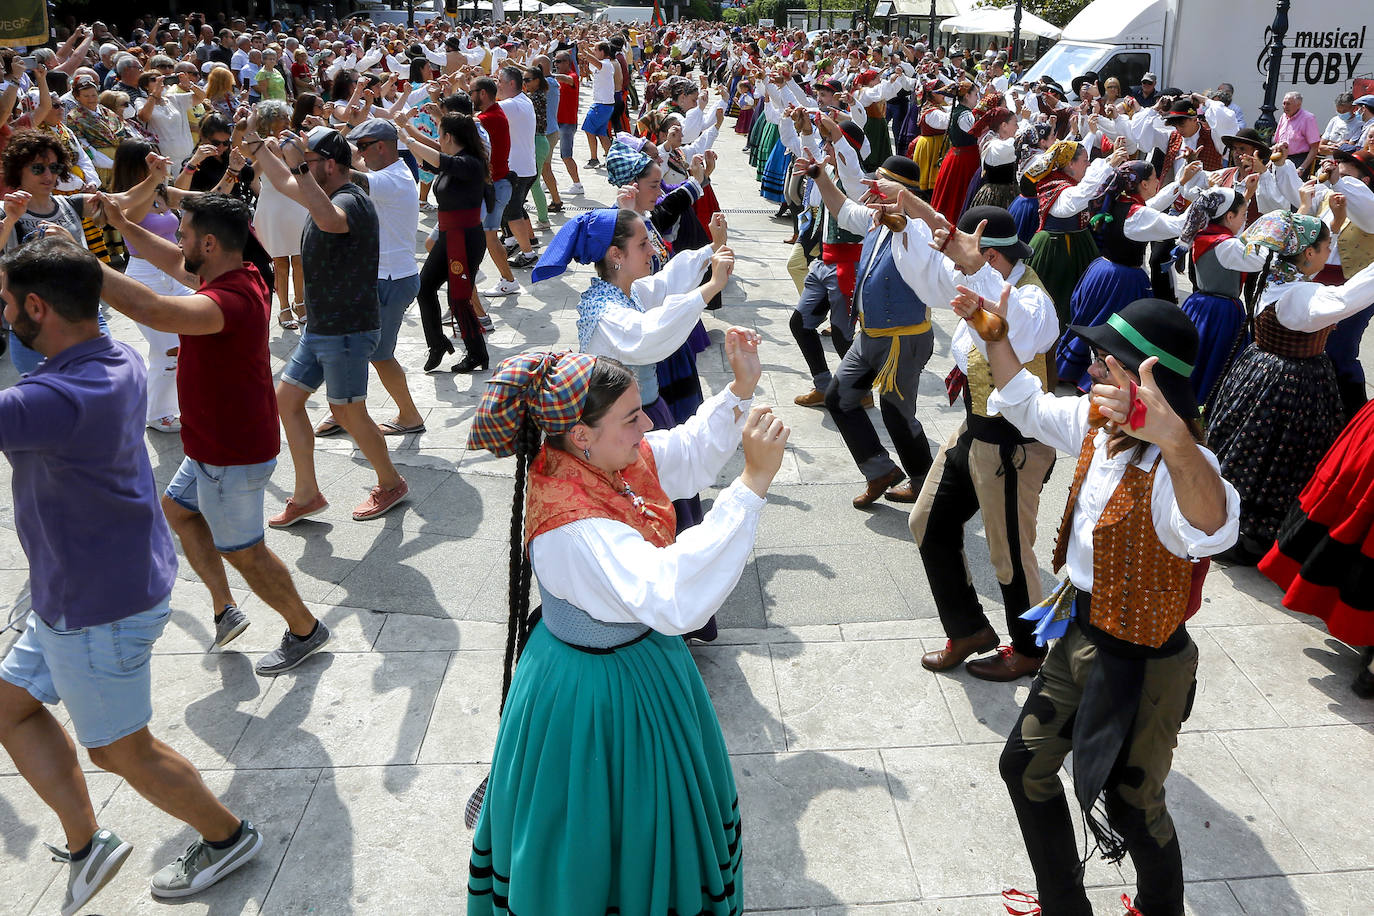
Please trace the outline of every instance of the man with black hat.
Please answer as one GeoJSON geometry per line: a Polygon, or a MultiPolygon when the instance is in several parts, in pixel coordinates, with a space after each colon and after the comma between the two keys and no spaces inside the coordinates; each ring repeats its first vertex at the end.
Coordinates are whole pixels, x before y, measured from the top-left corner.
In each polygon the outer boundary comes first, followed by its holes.
{"type": "Polygon", "coordinates": [[[1277,209],[1288,209],[1290,205],[1285,189],[1291,186],[1294,199],[1301,181],[1292,162],[1285,157],[1281,162],[1271,164],[1272,146],[1253,128],[1241,128],[1233,134],[1223,136],[1222,140],[1229,153],[1230,166],[1206,176],[1206,183],[1211,186],[1240,189],[1250,174],[1259,174],[1254,196],[1247,211],[1246,224],[1252,223],[1262,215],[1277,209]]]}
{"type": "MultiPolygon", "coordinates": [[[[1332,240],[1326,266],[1313,279],[1326,285],[1340,286],[1374,260],[1374,152],[1347,144],[1336,150],[1329,176],[1330,184],[1317,183],[1310,210],[1330,227],[1332,240]]],[[[1368,401],[1365,373],[1358,356],[1362,337],[1374,314],[1374,309],[1367,309],[1340,320],[1327,339],[1325,351],[1332,360],[1347,420],[1368,401]]]]}
{"type": "MultiPolygon", "coordinates": [[[[865,508],[884,495],[896,502],[915,502],[915,491],[911,486],[897,487],[908,475],[913,482],[923,479],[932,462],[929,443],[914,410],[920,375],[934,348],[928,308],[920,294],[905,282],[892,259],[897,236],[865,207],[827,194],[827,207],[842,229],[865,236],[856,272],[852,312],[857,324],[854,339],[826,391],[825,404],[868,485],[853,501],[855,508],[865,508]],[[860,402],[876,383],[879,390],[882,418],[905,471],[891,460],[860,402]]],[[[901,191],[917,189],[919,170],[913,160],[893,155],[878,170],[874,193],[895,201],[901,191]]],[[[923,218],[944,226],[941,217],[920,200],[923,218]]]]}
{"type": "MultiPolygon", "coordinates": [[[[968,662],[968,672],[985,680],[1008,681],[1036,673],[1046,652],[1035,642],[1033,627],[1019,616],[1043,596],[1034,548],[1040,491],[1054,464],[1055,450],[1024,435],[987,406],[993,387],[984,341],[968,322],[961,322],[950,344],[956,367],[946,381],[952,403],[961,393],[967,416],[943,449],[939,449],[909,519],[947,640],[945,648],[922,656],[922,666],[933,671],[952,670],[971,655],[998,648],[998,640],[973,587],[963,544],[963,525],[981,511],[992,562],[1002,593],[1011,644],[989,657],[968,662]]],[[[970,207],[929,278],[942,288],[941,296],[930,300],[933,308],[957,298],[956,284],[966,285],[988,298],[997,298],[1005,282],[1013,287],[1008,301],[1011,344],[1018,360],[1047,388],[1051,387],[1052,361],[1046,357],[1060,335],[1053,301],[1025,262],[1032,250],[1018,238],[1011,213],[997,206],[970,207]]],[[[930,259],[923,253],[915,259],[904,243],[923,244],[920,231],[908,231],[896,252],[896,264],[909,284],[919,282],[912,272],[930,259]]]]}
{"type": "MultiPolygon", "coordinates": [[[[1198,651],[1183,623],[1197,604],[1201,584],[1194,561],[1227,549],[1237,538],[1240,498],[1219,473],[1216,457],[1198,443],[1202,434],[1189,376],[1199,343],[1194,325],[1176,306],[1156,299],[1134,301],[1103,325],[1072,327],[1094,346],[1093,392],[1071,399],[1043,393],[1006,338],[988,344],[988,360],[998,390],[988,401],[1024,434],[1079,458],[1053,555],[1056,572],[1067,566],[1066,578],[1050,597],[1027,613],[1042,641],[1056,638],[999,760],[1035,875],[1042,911],[1060,916],[1087,916],[1093,912],[1083,887],[1083,864],[1058,771],[1067,753],[1074,751],[1074,794],[1099,849],[1110,862],[1130,854],[1138,878],[1134,906],[1145,916],[1182,916],[1184,888],[1180,846],[1163,791],[1178,733],[1192,706],[1198,651]]],[[[961,290],[954,310],[968,319],[985,303],[972,290],[961,290]]],[[[1005,316],[1008,287],[992,311],[1005,316]]]]}

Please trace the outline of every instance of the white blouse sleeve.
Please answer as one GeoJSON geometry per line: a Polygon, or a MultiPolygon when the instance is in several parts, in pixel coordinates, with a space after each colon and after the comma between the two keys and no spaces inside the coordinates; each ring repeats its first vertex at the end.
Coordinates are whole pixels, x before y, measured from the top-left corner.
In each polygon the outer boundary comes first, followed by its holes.
{"type": "Polygon", "coordinates": [[[660,482],[671,499],[689,498],[715,483],[724,465],[736,452],[741,442],[743,425],[752,401],[736,397],[728,386],[702,404],[687,421],[670,429],[650,431],[645,437],[653,452],[660,482]],[[734,417],[736,409],[740,410],[739,418],[734,417]]]}
{"type": "Polygon", "coordinates": [[[836,156],[836,170],[842,190],[850,200],[856,202],[863,196],[867,189],[863,184],[863,173],[857,151],[847,139],[843,139],[834,145],[836,156]]]}
{"type": "Polygon", "coordinates": [[[659,272],[634,282],[634,292],[647,313],[662,305],[668,296],[690,292],[700,285],[714,252],[712,247],[708,245],[700,249],[683,252],[671,258],[659,272]]]}
{"type": "MultiPolygon", "coordinates": [[[[948,268],[950,260],[930,246],[933,236],[926,222],[916,219],[908,219],[905,229],[900,233],[894,233],[891,248],[894,264],[903,280],[927,306],[947,309],[956,292],[953,274],[948,268]]],[[[986,291],[979,289],[980,294],[987,295],[986,291]]],[[[978,286],[971,281],[970,286],[978,286]]]]}
{"type": "Polygon", "coordinates": [[[873,211],[862,205],[852,200],[846,200],[838,213],[833,213],[834,218],[840,227],[849,232],[856,235],[865,236],[873,224],[873,211]]]}
{"type": "Polygon", "coordinates": [[[1204,107],[1204,116],[1210,129],[1212,143],[1218,153],[1225,155],[1226,149],[1223,136],[1234,135],[1239,128],[1235,114],[1228,106],[1217,100],[1207,100],[1204,107]]]}
{"type": "Polygon", "coordinates": [[[991,166],[1006,165],[1014,162],[1016,158],[1015,153],[1015,137],[1006,139],[994,138],[986,141],[983,146],[982,157],[985,164],[991,166]]]}
{"type": "Polygon", "coordinates": [[[720,494],[701,524],[684,531],[673,544],[660,549],[648,543],[639,533],[623,523],[604,519],[579,520],[534,537],[529,546],[532,565],[542,587],[588,613],[593,618],[609,622],[639,622],[667,635],[687,634],[705,624],[731,594],[752,552],[763,500],[738,480],[720,494]]]}
{"type": "Polygon", "coordinates": [[[960,113],[957,123],[959,128],[966,133],[970,131],[976,120],[975,116],[971,110],[966,110],[960,113]]]}
{"type": "Polygon", "coordinates": [[[1245,272],[1256,272],[1263,269],[1266,258],[1264,252],[1247,253],[1244,243],[1240,239],[1232,237],[1219,242],[1215,247],[1219,264],[1230,270],[1245,272]]]}
{"type": "Polygon", "coordinates": [[[939,130],[947,130],[949,123],[949,109],[938,108],[930,111],[924,117],[925,122],[930,126],[939,130]]]}
{"type": "Polygon", "coordinates": [[[1329,286],[1308,282],[1294,284],[1277,299],[1274,306],[1281,324],[1293,331],[1314,332],[1323,329],[1374,304],[1374,263],[1371,263],[1340,286],[1329,286]]]}
{"type": "Polygon", "coordinates": [[[1140,242],[1163,241],[1177,238],[1181,233],[1185,214],[1174,215],[1161,212],[1148,206],[1142,206],[1125,219],[1124,232],[1128,238],[1140,242]]]}
{"type": "Polygon", "coordinates": [[[1103,189],[1114,173],[1109,159],[1104,157],[1094,161],[1088,168],[1082,180],[1077,184],[1064,190],[1051,207],[1051,215],[1061,218],[1066,218],[1074,215],[1085,209],[1091,201],[1102,194],[1103,189]]]}
{"type": "Polygon", "coordinates": [[[847,113],[851,121],[862,130],[866,125],[868,117],[865,107],[856,100],[847,113]]]}
{"type": "Polygon", "coordinates": [[[988,412],[997,411],[1025,435],[1068,454],[1078,454],[1088,429],[1089,396],[1059,397],[1042,391],[1039,380],[1024,368],[1003,388],[994,391],[988,401],[988,412]]]}
{"type": "Polygon", "coordinates": [[[1374,191],[1369,186],[1355,178],[1347,176],[1339,179],[1335,184],[1334,191],[1345,195],[1347,207],[1347,219],[1364,232],[1374,232],[1374,191]]]}
{"type": "Polygon", "coordinates": [[[1301,205],[1300,190],[1302,181],[1292,160],[1286,160],[1283,164],[1266,170],[1260,177],[1256,191],[1256,197],[1261,215],[1279,209],[1295,208],[1301,205]]]}
{"type": "Polygon", "coordinates": [[[666,296],[663,305],[642,313],[627,307],[609,308],[603,313],[588,343],[587,352],[614,358],[631,365],[646,365],[667,358],[686,340],[707,304],[700,294],[666,296]]]}
{"type": "MultiPolygon", "coordinates": [[[[1209,535],[1192,525],[1178,505],[1175,491],[1167,465],[1162,460],[1156,474],[1152,494],[1152,520],[1161,544],[1177,557],[1192,559],[1216,555],[1233,546],[1238,538],[1240,508],[1238,492],[1230,482],[1221,478],[1226,497],[1227,520],[1217,531],[1209,535]]],[[[1219,474],[1219,462],[1211,450],[1198,446],[1210,467],[1219,474]]]]}
{"type": "MultiPolygon", "coordinates": [[[[703,154],[712,147],[718,136],[719,131],[713,117],[708,121],[708,125],[698,138],[685,148],[683,152],[685,158],[689,163],[696,155],[703,154]]],[[[780,131],[782,125],[780,121],[780,131]]]]}

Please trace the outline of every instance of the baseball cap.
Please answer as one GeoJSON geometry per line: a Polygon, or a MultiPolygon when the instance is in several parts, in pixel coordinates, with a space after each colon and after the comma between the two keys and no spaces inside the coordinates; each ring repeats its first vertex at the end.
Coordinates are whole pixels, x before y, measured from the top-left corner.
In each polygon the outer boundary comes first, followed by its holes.
{"type": "Polygon", "coordinates": [[[339,132],[331,128],[323,126],[319,126],[312,129],[306,136],[307,147],[310,151],[318,153],[325,158],[345,165],[352,164],[352,152],[348,143],[339,132]]]}

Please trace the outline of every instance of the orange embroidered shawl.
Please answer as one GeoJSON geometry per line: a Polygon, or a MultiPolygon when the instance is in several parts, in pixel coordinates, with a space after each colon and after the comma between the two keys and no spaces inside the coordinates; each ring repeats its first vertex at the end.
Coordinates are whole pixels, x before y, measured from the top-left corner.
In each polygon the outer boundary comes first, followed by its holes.
{"type": "Polygon", "coordinates": [[[641,500],[638,504],[620,489],[618,481],[569,452],[545,444],[531,465],[525,512],[526,547],[539,534],[581,519],[604,518],[622,522],[635,530],[656,547],[666,547],[675,541],[676,520],[674,508],[658,480],[656,465],[648,441],[641,441],[639,458],[618,475],[641,500]]]}

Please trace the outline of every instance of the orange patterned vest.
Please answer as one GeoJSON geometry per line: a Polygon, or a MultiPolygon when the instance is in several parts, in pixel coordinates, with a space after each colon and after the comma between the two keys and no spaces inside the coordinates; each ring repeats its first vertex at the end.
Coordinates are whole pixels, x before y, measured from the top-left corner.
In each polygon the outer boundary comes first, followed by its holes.
{"type": "Polygon", "coordinates": [[[525,513],[525,544],[542,533],[578,520],[593,518],[603,518],[622,522],[635,530],[656,547],[666,547],[675,541],[676,521],[674,508],[658,480],[656,465],[648,442],[642,440],[639,445],[640,457],[615,477],[587,463],[578,455],[544,444],[531,466],[525,513]],[[631,494],[625,493],[621,482],[631,490],[631,494]]]}
{"type": "MultiPolygon", "coordinates": [[[[1154,479],[1160,457],[1147,473],[1131,463],[1096,523],[1093,534],[1093,588],[1089,623],[1110,635],[1133,644],[1156,649],[1162,646],[1185,620],[1192,582],[1193,564],[1188,559],[1177,557],[1160,543],[1154,527],[1151,504],[1154,479]]],[[[1054,551],[1053,568],[1057,573],[1065,564],[1072,515],[1094,452],[1094,431],[1090,431],[1084,439],[1054,551]]]]}

